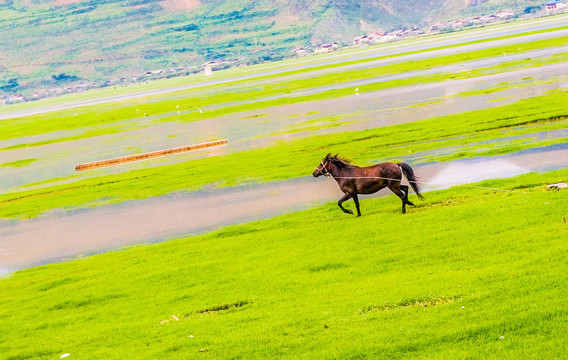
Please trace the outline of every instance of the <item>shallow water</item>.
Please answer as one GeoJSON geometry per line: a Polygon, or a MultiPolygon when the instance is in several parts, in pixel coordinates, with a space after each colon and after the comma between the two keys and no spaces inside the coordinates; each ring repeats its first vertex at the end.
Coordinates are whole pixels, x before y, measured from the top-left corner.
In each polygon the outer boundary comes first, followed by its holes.
{"type": "MultiPolygon", "coordinates": [[[[57,212],[32,220],[0,222],[0,274],[38,265],[92,254],[129,245],[162,241],[190,234],[196,234],[231,224],[241,223],[314,207],[330,201],[337,201],[342,195],[334,181],[323,178],[306,177],[285,181],[213,190],[205,190],[187,194],[180,193],[149,199],[68,212],[57,212]]],[[[425,191],[444,188],[488,179],[509,177],[535,171],[547,171],[568,167],[568,144],[561,144],[552,147],[487,158],[464,159],[445,163],[434,163],[414,167],[423,184],[425,191]]],[[[361,196],[363,215],[365,211],[365,196],[361,196]]],[[[385,188],[379,194],[391,194],[385,188]]],[[[335,203],[330,203],[329,207],[335,207],[335,203]]]]}
{"type": "MultiPolygon", "coordinates": [[[[29,165],[17,168],[0,167],[0,192],[17,191],[18,187],[55,178],[88,177],[130,171],[136,169],[181,162],[199,158],[266,146],[280,140],[291,140],[301,136],[326,134],[345,131],[369,129],[508,104],[523,99],[542,95],[549,91],[568,87],[568,63],[528,70],[463,80],[390,89],[323,101],[314,101],[287,106],[279,106],[185,123],[181,122],[153,123],[153,119],[139,119],[131,122],[138,129],[116,134],[1,152],[3,163],[26,159],[39,159],[29,165]],[[229,139],[229,144],[224,147],[103,169],[77,174],[74,169],[77,164],[115,157],[176,147],[221,138],[229,139]],[[511,87],[496,92],[464,97],[455,95],[463,92],[481,90],[499,86],[506,83],[511,87]],[[323,127],[316,130],[311,129],[313,120],[323,127]],[[328,126],[340,121],[340,126],[328,126]],[[524,87],[513,87],[520,84],[524,87]]],[[[47,136],[54,138],[68,136],[74,132],[60,132],[27,139],[27,141],[45,141],[47,136]]],[[[13,145],[14,140],[0,141],[0,148],[13,145]]]]}

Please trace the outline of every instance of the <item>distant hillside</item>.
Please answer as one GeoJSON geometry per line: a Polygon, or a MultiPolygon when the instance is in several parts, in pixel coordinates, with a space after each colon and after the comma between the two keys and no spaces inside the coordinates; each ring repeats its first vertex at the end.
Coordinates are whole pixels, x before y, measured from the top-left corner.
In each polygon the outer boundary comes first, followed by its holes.
{"type": "MultiPolygon", "coordinates": [[[[374,32],[388,32],[410,28],[426,29],[434,23],[467,16],[491,14],[503,9],[511,9],[521,15],[529,6],[543,6],[543,0],[417,0],[411,1],[389,0],[281,0],[0,0],[0,97],[15,94],[29,95],[41,89],[59,91],[70,85],[85,87],[132,81],[132,77],[142,78],[145,72],[148,77],[165,76],[201,71],[201,64],[207,61],[223,59],[227,61],[224,66],[247,64],[280,59],[291,55],[290,50],[300,47],[314,49],[325,43],[336,42],[340,45],[351,45],[354,37],[374,32]]],[[[46,91],[40,96],[51,94],[46,91]]]]}

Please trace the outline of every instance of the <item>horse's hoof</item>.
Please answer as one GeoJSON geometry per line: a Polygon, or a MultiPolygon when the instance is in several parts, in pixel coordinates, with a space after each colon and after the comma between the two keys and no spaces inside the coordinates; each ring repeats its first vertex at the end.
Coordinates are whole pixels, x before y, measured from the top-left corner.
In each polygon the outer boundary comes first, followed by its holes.
{"type": "Polygon", "coordinates": [[[354,213],[350,210],[345,210],[345,213],[352,214],[354,213]]]}

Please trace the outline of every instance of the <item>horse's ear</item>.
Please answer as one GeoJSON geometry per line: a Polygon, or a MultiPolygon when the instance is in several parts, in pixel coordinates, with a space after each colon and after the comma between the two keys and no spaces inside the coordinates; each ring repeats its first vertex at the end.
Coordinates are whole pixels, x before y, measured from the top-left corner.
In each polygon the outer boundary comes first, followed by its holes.
{"type": "Polygon", "coordinates": [[[327,158],[331,157],[331,153],[329,153],[326,155],[326,159],[327,158]]]}

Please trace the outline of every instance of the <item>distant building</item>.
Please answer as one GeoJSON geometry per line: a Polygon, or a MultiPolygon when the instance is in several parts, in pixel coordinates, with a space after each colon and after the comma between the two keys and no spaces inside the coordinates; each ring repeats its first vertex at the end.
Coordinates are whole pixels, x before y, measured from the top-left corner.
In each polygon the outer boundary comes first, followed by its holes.
{"type": "Polygon", "coordinates": [[[503,20],[506,19],[508,19],[514,17],[515,15],[513,10],[503,10],[496,13],[495,16],[503,20]]]}
{"type": "Polygon", "coordinates": [[[24,102],[25,100],[24,96],[17,94],[15,94],[10,96],[5,100],[5,104],[12,104],[24,102]]]}
{"type": "Polygon", "coordinates": [[[421,32],[420,30],[416,28],[411,28],[413,29],[407,29],[403,31],[402,36],[404,37],[415,36],[420,34],[421,32]]]}
{"type": "Polygon", "coordinates": [[[304,47],[300,47],[289,51],[297,56],[306,56],[308,53],[307,49],[303,48],[304,47]]]}
{"type": "Polygon", "coordinates": [[[463,28],[465,26],[469,24],[469,22],[470,21],[461,19],[453,22],[452,27],[455,29],[463,28]]]}
{"type": "Polygon", "coordinates": [[[49,94],[49,90],[42,90],[35,92],[32,96],[33,99],[40,99],[48,96],[49,94]]]}
{"type": "Polygon", "coordinates": [[[331,51],[337,50],[339,46],[338,46],[337,42],[335,42],[331,44],[324,44],[320,47],[322,48],[329,49],[331,51]]]}
{"type": "Polygon", "coordinates": [[[483,21],[482,21],[481,17],[477,16],[479,17],[475,17],[471,19],[470,18],[470,23],[473,25],[478,25],[482,24],[483,21]]]}
{"type": "Polygon", "coordinates": [[[549,0],[546,4],[547,11],[548,10],[555,10],[563,8],[568,6],[568,4],[567,4],[560,0],[549,0]]]}
{"type": "Polygon", "coordinates": [[[216,60],[214,61],[210,61],[203,64],[202,65],[203,69],[204,67],[204,72],[206,76],[210,76],[215,67],[222,67],[227,65],[229,61],[223,60],[216,60]]]}
{"type": "Polygon", "coordinates": [[[444,23],[439,23],[435,24],[430,27],[430,32],[436,32],[451,28],[453,27],[453,23],[449,23],[448,22],[444,23]]]}
{"type": "Polygon", "coordinates": [[[369,42],[367,35],[363,35],[363,36],[358,37],[353,40],[353,44],[355,45],[359,45],[366,44],[369,42]]]}
{"type": "Polygon", "coordinates": [[[385,34],[385,36],[383,36],[383,40],[388,42],[389,41],[395,41],[403,37],[404,31],[405,30],[398,30],[390,33],[385,34]]]}
{"type": "Polygon", "coordinates": [[[482,17],[483,22],[488,23],[490,23],[498,20],[497,16],[492,14],[493,15],[490,15],[482,17]]]}
{"type": "Polygon", "coordinates": [[[386,34],[384,33],[374,32],[368,35],[367,36],[368,40],[373,43],[377,43],[382,41],[382,37],[386,34]]]}
{"type": "Polygon", "coordinates": [[[324,44],[320,46],[320,48],[315,50],[314,53],[324,53],[331,52],[337,50],[339,46],[338,45],[337,43],[332,43],[334,44],[324,44]]]}

